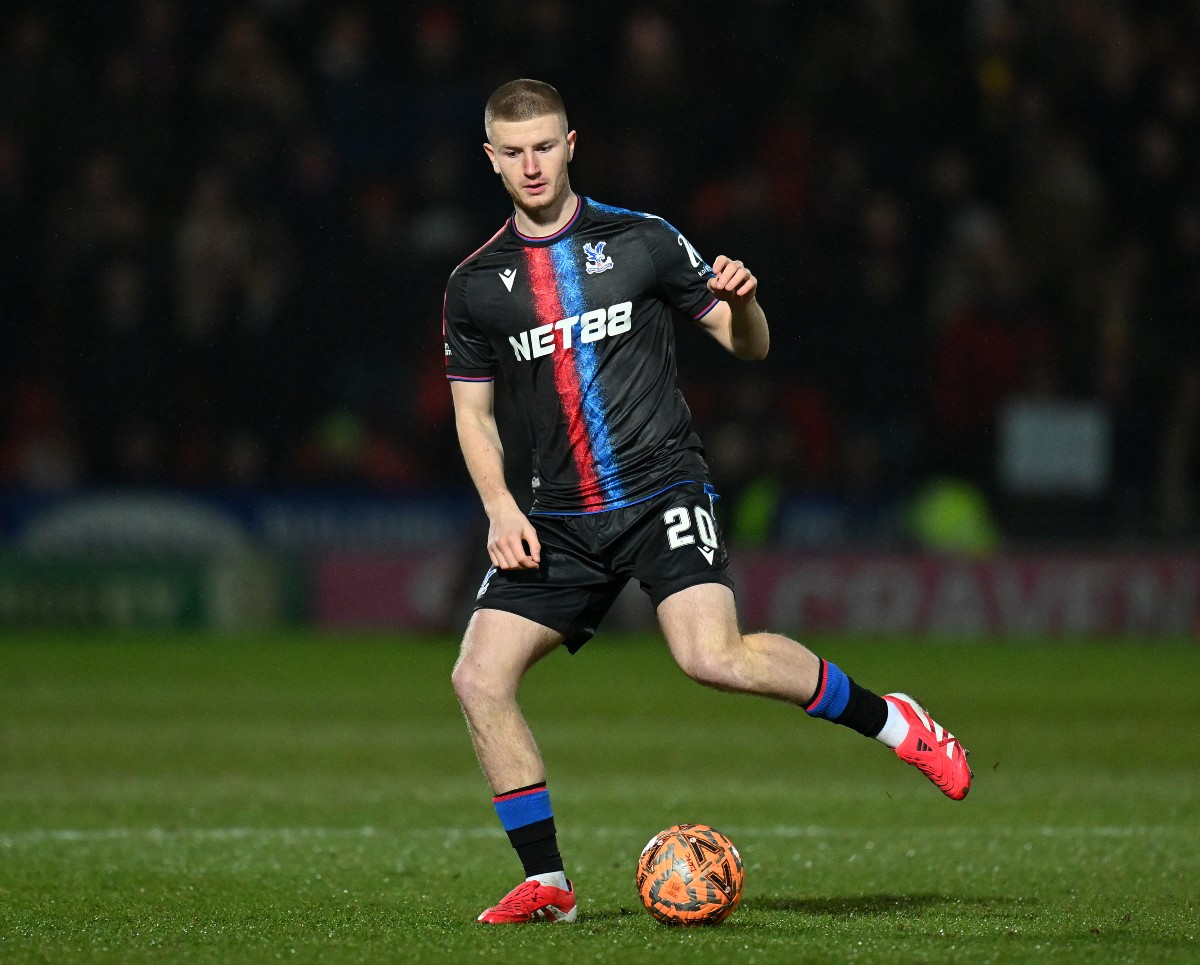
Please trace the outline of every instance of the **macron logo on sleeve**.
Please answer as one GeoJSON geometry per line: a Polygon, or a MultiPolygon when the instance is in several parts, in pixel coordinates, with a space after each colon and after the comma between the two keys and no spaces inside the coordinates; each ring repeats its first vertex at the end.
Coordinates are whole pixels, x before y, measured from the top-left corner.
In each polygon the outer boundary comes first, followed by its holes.
{"type": "Polygon", "coordinates": [[[514,268],[510,267],[498,273],[500,278],[509,292],[513,291],[512,290],[516,272],[514,268]]]}

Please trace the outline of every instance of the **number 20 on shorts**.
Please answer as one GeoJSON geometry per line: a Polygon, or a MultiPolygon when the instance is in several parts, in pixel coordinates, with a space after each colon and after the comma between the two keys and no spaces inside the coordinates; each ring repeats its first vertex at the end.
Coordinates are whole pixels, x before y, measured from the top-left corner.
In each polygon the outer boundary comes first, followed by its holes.
{"type": "Polygon", "coordinates": [[[676,506],[663,514],[663,521],[667,528],[668,543],[671,550],[694,544],[698,534],[701,544],[715,550],[718,546],[716,526],[712,516],[707,510],[699,506],[694,507],[689,515],[688,508],[676,506]],[[693,518],[695,535],[693,535],[693,518]]]}

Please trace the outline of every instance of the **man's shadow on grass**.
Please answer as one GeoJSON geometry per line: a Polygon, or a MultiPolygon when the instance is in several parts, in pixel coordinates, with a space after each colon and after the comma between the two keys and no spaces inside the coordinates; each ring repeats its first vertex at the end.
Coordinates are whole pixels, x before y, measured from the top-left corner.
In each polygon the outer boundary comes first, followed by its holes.
{"type": "MultiPolygon", "coordinates": [[[[852,897],[811,897],[753,898],[742,902],[739,911],[788,912],[812,917],[825,916],[839,918],[868,917],[902,913],[914,913],[947,906],[969,907],[981,911],[1003,911],[1016,904],[1028,904],[1028,900],[1001,896],[966,897],[940,894],[878,894],[852,897]]],[[[619,919],[627,916],[645,914],[641,908],[623,907],[615,912],[586,912],[580,916],[594,921],[619,919]]],[[[738,922],[736,914],[721,927],[737,926],[738,922]]]]}
{"type": "Polygon", "coordinates": [[[965,906],[981,910],[998,909],[1017,903],[1019,899],[997,896],[969,897],[940,894],[870,895],[846,897],[821,897],[801,898],[795,897],[751,899],[743,903],[742,908],[771,911],[785,911],[814,916],[848,917],[885,915],[900,912],[916,912],[944,906],[965,906]]]}

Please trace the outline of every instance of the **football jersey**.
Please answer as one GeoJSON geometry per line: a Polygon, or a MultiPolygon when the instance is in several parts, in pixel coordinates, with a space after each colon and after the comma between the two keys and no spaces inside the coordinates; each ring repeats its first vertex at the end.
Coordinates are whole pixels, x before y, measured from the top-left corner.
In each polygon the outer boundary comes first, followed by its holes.
{"type": "Polygon", "coordinates": [[[451,274],[446,290],[443,320],[446,376],[452,380],[500,381],[512,394],[533,442],[533,513],[580,514],[627,506],[684,481],[709,481],[701,444],[692,428],[690,412],[676,384],[674,323],[677,318],[700,319],[718,302],[705,285],[713,270],[674,227],[656,216],[604,205],[581,196],[573,218],[558,233],[542,238],[526,237],[516,229],[513,218],[451,274]]]}

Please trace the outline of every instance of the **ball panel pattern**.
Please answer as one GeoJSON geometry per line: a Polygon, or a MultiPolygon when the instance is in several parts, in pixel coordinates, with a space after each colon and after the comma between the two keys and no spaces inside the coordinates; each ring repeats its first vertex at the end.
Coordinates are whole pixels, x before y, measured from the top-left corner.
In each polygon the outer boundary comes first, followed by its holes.
{"type": "Polygon", "coordinates": [[[744,867],[737,849],[724,834],[706,825],[698,824],[680,824],[660,832],[648,842],[639,859],[635,882],[640,898],[650,914],[662,923],[677,925],[713,925],[722,921],[735,910],[741,899],[744,882],[744,867]]]}

